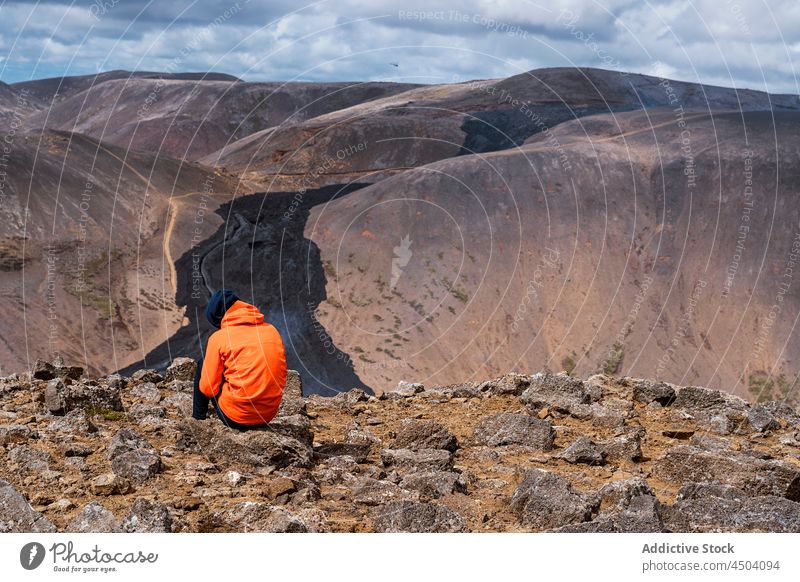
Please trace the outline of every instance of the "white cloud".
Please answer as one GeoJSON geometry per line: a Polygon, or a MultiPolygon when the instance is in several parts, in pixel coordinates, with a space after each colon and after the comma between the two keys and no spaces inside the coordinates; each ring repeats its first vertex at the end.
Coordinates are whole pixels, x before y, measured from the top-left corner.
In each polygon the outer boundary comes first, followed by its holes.
{"type": "Polygon", "coordinates": [[[312,4],[291,15],[297,5],[287,0],[184,0],[153,3],[146,11],[144,1],[124,0],[97,21],[88,14],[89,1],[52,0],[44,5],[18,1],[1,5],[0,32],[6,52],[0,74],[5,81],[56,74],[93,73],[97,67],[159,70],[174,61],[176,53],[201,34],[203,44],[179,62],[185,70],[215,69],[251,79],[364,80],[392,77],[431,82],[460,78],[502,77],[533,68],[552,66],[609,66],[639,72],[652,72],[655,61],[671,75],[681,79],[764,89],[764,81],[775,92],[797,92],[793,59],[800,45],[800,4],[794,0],[644,0],[474,0],[450,1],[406,0],[398,7],[396,0],[376,0],[367,5],[361,0],[330,0],[312,4]],[[429,18],[399,17],[399,10],[440,13],[429,18]],[[20,39],[12,50],[10,42],[20,32],[20,39]],[[217,18],[219,26],[207,27],[217,18]],[[47,61],[38,62],[43,51],[47,61]],[[80,40],[91,31],[84,45],[80,40]]]}

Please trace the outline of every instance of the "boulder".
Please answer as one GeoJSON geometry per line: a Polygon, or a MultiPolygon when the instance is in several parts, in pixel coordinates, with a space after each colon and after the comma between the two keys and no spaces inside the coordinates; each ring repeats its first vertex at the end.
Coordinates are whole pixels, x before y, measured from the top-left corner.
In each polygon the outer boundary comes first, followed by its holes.
{"type": "Polygon", "coordinates": [[[122,476],[111,473],[106,473],[95,477],[90,483],[90,488],[93,494],[105,496],[116,495],[123,495],[129,493],[132,489],[130,481],[122,476]]]}
{"type": "Polygon", "coordinates": [[[31,372],[32,378],[40,380],[50,380],[56,377],[56,368],[50,363],[40,359],[37,359],[34,364],[33,368],[31,372]]]}
{"type": "Polygon", "coordinates": [[[424,391],[425,388],[423,384],[404,381],[400,381],[394,391],[385,393],[385,397],[389,398],[394,397],[411,397],[419,393],[424,391]]]}
{"type": "Polygon", "coordinates": [[[466,530],[466,524],[463,518],[450,508],[441,504],[410,501],[393,501],[374,509],[372,515],[375,532],[445,533],[451,533],[462,532],[466,530]]]}
{"type": "Polygon", "coordinates": [[[204,453],[215,463],[227,465],[234,463],[259,467],[275,466],[279,468],[291,466],[305,467],[312,466],[313,452],[309,443],[269,430],[254,430],[241,432],[228,429],[221,424],[208,421],[198,421],[193,419],[185,421],[182,430],[186,436],[191,438],[204,453]]]}
{"type": "Polygon", "coordinates": [[[745,491],[754,496],[776,495],[800,502],[800,467],[788,462],[761,459],[744,453],[709,451],[688,445],[677,445],[667,450],[663,456],[654,463],[653,474],[661,479],[677,484],[697,482],[716,482],[732,486],[745,491]]]}
{"type": "Polygon", "coordinates": [[[334,457],[349,456],[357,463],[366,463],[371,447],[371,443],[353,443],[345,442],[343,443],[323,443],[317,446],[313,449],[315,458],[320,459],[328,459],[334,457]]]}
{"type": "Polygon", "coordinates": [[[26,444],[17,444],[7,455],[9,460],[14,468],[18,471],[24,474],[32,473],[41,474],[49,470],[53,459],[47,451],[32,447],[26,444]]]}
{"type": "Polygon", "coordinates": [[[762,404],[760,406],[774,416],[779,422],[783,421],[787,426],[796,427],[800,427],[800,414],[791,406],[782,401],[770,401],[762,404]]]}
{"type": "Polygon", "coordinates": [[[601,513],[593,520],[589,522],[578,523],[555,529],[555,531],[565,533],[656,533],[666,531],[662,517],[662,506],[654,495],[639,495],[629,500],[626,504],[601,513]]]}
{"type": "Polygon", "coordinates": [[[155,451],[150,442],[130,428],[122,428],[117,431],[112,438],[107,448],[107,458],[112,461],[118,456],[124,453],[140,450],[155,451]]]}
{"type": "Polygon", "coordinates": [[[655,402],[663,406],[669,406],[674,402],[676,395],[675,389],[668,383],[649,380],[636,380],[633,386],[633,399],[644,404],[649,404],[655,402]]]}
{"type": "Polygon", "coordinates": [[[642,458],[641,440],[644,431],[634,430],[599,443],[598,447],[606,459],[612,461],[625,461],[629,462],[638,461],[642,458]]]}
{"type": "Polygon", "coordinates": [[[585,436],[581,436],[557,457],[574,464],[580,463],[596,465],[603,464],[605,460],[605,456],[602,451],[592,440],[585,436]]]}
{"type": "Polygon", "coordinates": [[[374,506],[383,505],[391,501],[406,500],[416,500],[420,495],[410,492],[398,485],[389,481],[370,478],[360,478],[352,489],[352,498],[354,503],[370,506],[374,506]]]}
{"type": "Polygon", "coordinates": [[[457,438],[442,424],[433,420],[426,420],[406,419],[402,421],[393,444],[393,448],[418,450],[425,449],[443,449],[454,453],[458,448],[457,438]]]}
{"type": "Polygon", "coordinates": [[[466,493],[466,487],[462,479],[460,474],[450,471],[429,471],[427,472],[415,473],[405,476],[399,485],[403,489],[417,492],[422,500],[425,501],[436,499],[457,492],[466,493]]]}
{"type": "Polygon", "coordinates": [[[133,483],[139,484],[156,475],[161,470],[161,459],[159,454],[151,444],[132,429],[124,428],[116,432],[107,448],[107,457],[112,463],[112,471],[118,476],[129,480],[133,483]]]}
{"type": "Polygon", "coordinates": [[[384,466],[394,468],[406,470],[410,472],[431,471],[445,471],[452,469],[452,455],[449,451],[442,449],[421,449],[416,451],[409,449],[384,449],[381,453],[381,459],[384,466]]]}
{"type": "Polygon", "coordinates": [[[165,373],[165,378],[167,382],[178,381],[184,382],[189,381],[193,383],[197,367],[197,363],[194,359],[185,357],[179,357],[172,360],[165,373]]]}
{"type": "Polygon", "coordinates": [[[538,469],[533,469],[526,472],[522,481],[515,490],[511,499],[511,508],[518,516],[522,525],[537,530],[556,528],[572,524],[590,521],[598,511],[601,499],[595,494],[586,494],[575,491],[569,481],[554,473],[538,469]]]}
{"type": "Polygon", "coordinates": [[[287,377],[280,406],[278,411],[277,416],[288,416],[305,413],[306,408],[306,403],[303,397],[302,380],[299,372],[292,370],[287,370],[287,377]]]}
{"type": "Polygon", "coordinates": [[[161,470],[161,460],[160,456],[157,452],[148,450],[136,450],[120,454],[113,459],[112,464],[112,471],[117,475],[123,478],[128,479],[133,483],[140,484],[154,476],[161,470]]]}
{"type": "Polygon", "coordinates": [[[531,447],[538,450],[545,451],[552,449],[555,437],[555,432],[550,421],[532,417],[525,414],[509,413],[500,413],[484,418],[479,422],[474,431],[474,436],[476,443],[491,446],[497,446],[517,444],[531,447]]]}
{"type": "Polygon", "coordinates": [[[68,436],[75,435],[86,436],[97,432],[97,428],[91,420],[84,409],[73,409],[64,416],[60,416],[52,420],[48,425],[48,430],[68,436]]]}
{"type": "Polygon", "coordinates": [[[295,415],[275,417],[266,427],[264,430],[287,436],[297,440],[308,446],[312,445],[314,439],[314,435],[311,429],[310,419],[304,414],[295,414],[295,415]]]}
{"type": "Polygon", "coordinates": [[[153,382],[144,382],[133,387],[130,391],[130,395],[135,398],[143,401],[149,404],[156,404],[160,402],[162,398],[161,392],[153,382]]]}
{"type": "Polygon", "coordinates": [[[45,390],[45,403],[51,414],[62,415],[72,410],[87,407],[118,411],[123,411],[120,389],[107,384],[91,383],[90,382],[66,384],[59,378],[49,380],[45,390]]]}
{"type": "Polygon", "coordinates": [[[142,498],[137,498],[133,504],[129,512],[122,522],[122,530],[129,533],[170,533],[172,530],[172,516],[168,507],[164,504],[152,501],[142,498]]]}
{"type": "Polygon", "coordinates": [[[151,382],[155,384],[158,384],[164,381],[164,377],[155,370],[151,369],[138,369],[131,377],[134,383],[140,383],[151,382]]]}
{"type": "Polygon", "coordinates": [[[563,413],[571,414],[578,406],[591,404],[591,395],[581,380],[564,374],[539,373],[532,375],[530,385],[522,394],[520,399],[531,411],[536,412],[544,408],[563,413]]]}
{"type": "Polygon", "coordinates": [[[57,530],[52,523],[40,513],[34,510],[25,497],[21,494],[7,481],[0,480],[0,533],[53,533],[57,530]]]}
{"type": "Polygon", "coordinates": [[[486,392],[492,394],[511,394],[517,396],[521,395],[529,386],[531,382],[531,376],[515,373],[511,373],[498,378],[481,383],[477,388],[479,392],[486,392]]]}
{"type": "Polygon", "coordinates": [[[0,445],[4,446],[5,445],[15,443],[23,443],[39,437],[38,433],[25,425],[15,424],[10,425],[0,425],[0,445]]]}
{"type": "Polygon", "coordinates": [[[663,508],[664,523],[669,530],[675,532],[750,532],[795,533],[800,530],[800,504],[782,497],[771,495],[754,497],[734,488],[709,484],[702,484],[682,489],[675,504],[663,508]]]}
{"type": "Polygon", "coordinates": [[[213,514],[214,521],[218,523],[224,531],[233,532],[301,533],[308,531],[306,524],[297,516],[284,509],[260,502],[241,502],[233,505],[224,511],[213,514]]]}
{"type": "Polygon", "coordinates": [[[747,413],[747,418],[750,425],[755,432],[763,432],[780,429],[782,427],[775,417],[767,407],[759,405],[756,405],[749,409],[747,413]]]}
{"type": "Polygon", "coordinates": [[[675,399],[672,405],[677,409],[684,409],[691,413],[710,412],[716,412],[728,409],[735,410],[745,410],[747,406],[747,402],[741,398],[716,390],[703,387],[690,386],[677,389],[675,399]]]}
{"type": "Polygon", "coordinates": [[[68,524],[66,528],[66,532],[71,533],[118,533],[122,531],[120,524],[113,513],[98,503],[94,502],[85,506],[68,524]]]}

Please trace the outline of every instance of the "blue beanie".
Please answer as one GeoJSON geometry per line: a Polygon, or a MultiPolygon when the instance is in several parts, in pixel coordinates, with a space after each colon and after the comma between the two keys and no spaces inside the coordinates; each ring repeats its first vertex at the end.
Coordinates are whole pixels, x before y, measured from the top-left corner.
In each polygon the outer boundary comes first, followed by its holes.
{"type": "Polygon", "coordinates": [[[222,319],[227,311],[239,298],[234,291],[223,289],[214,293],[210,299],[206,308],[205,313],[206,317],[213,327],[220,328],[222,319]]]}

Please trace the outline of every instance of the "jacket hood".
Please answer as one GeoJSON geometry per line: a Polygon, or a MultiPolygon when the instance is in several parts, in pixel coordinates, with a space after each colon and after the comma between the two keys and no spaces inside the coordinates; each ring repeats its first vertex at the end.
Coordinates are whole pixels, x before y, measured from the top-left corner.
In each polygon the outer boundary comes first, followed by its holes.
{"type": "Polygon", "coordinates": [[[221,289],[213,294],[209,300],[205,313],[207,319],[212,326],[219,328],[222,320],[229,308],[239,299],[235,292],[227,289],[221,289]]]}
{"type": "Polygon", "coordinates": [[[221,323],[222,328],[232,325],[258,325],[264,323],[264,316],[258,308],[241,300],[237,300],[233,305],[229,307],[221,323]]]}

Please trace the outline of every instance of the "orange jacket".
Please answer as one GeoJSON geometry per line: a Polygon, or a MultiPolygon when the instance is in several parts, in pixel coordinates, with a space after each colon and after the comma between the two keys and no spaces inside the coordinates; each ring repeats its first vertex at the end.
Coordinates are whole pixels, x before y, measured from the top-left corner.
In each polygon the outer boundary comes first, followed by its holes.
{"type": "Polygon", "coordinates": [[[201,392],[210,398],[219,395],[218,403],[223,413],[232,420],[241,424],[261,424],[269,422],[276,414],[280,404],[287,375],[287,368],[283,343],[279,333],[272,325],[265,323],[263,314],[253,305],[238,300],[226,311],[219,330],[210,335],[203,363],[199,387],[201,392]]]}

